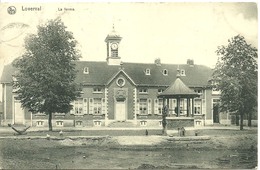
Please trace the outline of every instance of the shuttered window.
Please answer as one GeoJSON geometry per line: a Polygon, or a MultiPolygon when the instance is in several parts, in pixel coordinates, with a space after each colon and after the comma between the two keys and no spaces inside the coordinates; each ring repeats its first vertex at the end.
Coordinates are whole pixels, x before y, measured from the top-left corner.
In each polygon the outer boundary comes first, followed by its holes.
{"type": "Polygon", "coordinates": [[[102,98],[102,114],[103,114],[107,113],[105,112],[106,108],[105,98],[102,98]]]}
{"type": "Polygon", "coordinates": [[[148,99],[148,114],[152,114],[152,100],[150,99],[148,99]]]}
{"type": "Polygon", "coordinates": [[[90,98],[89,101],[89,114],[93,114],[94,113],[93,108],[93,98],[90,98]]]}
{"type": "Polygon", "coordinates": [[[154,99],[154,114],[158,114],[158,99],[154,99]]]}
{"type": "Polygon", "coordinates": [[[83,101],[83,114],[88,114],[88,98],[84,98],[83,101]]]}

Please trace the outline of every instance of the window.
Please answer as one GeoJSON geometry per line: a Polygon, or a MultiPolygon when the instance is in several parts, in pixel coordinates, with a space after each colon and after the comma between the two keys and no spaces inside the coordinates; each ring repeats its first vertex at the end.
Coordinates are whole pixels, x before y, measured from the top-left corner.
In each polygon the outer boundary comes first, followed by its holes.
{"type": "Polygon", "coordinates": [[[44,121],[37,121],[36,124],[36,126],[43,126],[44,125],[44,121]]]}
{"type": "Polygon", "coordinates": [[[76,100],[75,99],[74,106],[74,112],[76,115],[80,115],[83,114],[83,100],[84,99],[80,98],[76,100]]]}
{"type": "Polygon", "coordinates": [[[158,89],[158,93],[162,93],[164,90],[165,89],[158,89]]]}
{"type": "Polygon", "coordinates": [[[150,69],[148,67],[145,72],[146,75],[150,75],[150,69]]]}
{"type": "Polygon", "coordinates": [[[102,105],[101,100],[101,98],[94,98],[93,106],[94,114],[99,115],[101,114],[102,105]]]}
{"type": "Polygon", "coordinates": [[[158,114],[160,114],[161,115],[163,111],[163,99],[159,99],[158,102],[158,114]]]}
{"type": "Polygon", "coordinates": [[[85,98],[83,100],[83,113],[86,114],[88,113],[88,100],[89,99],[85,98]]]}
{"type": "Polygon", "coordinates": [[[147,114],[147,99],[140,99],[139,104],[139,109],[140,113],[139,111],[140,114],[145,114],[143,115],[147,114]]]}
{"type": "Polygon", "coordinates": [[[94,121],[94,126],[101,126],[101,121],[94,121]]]}
{"type": "Polygon", "coordinates": [[[94,87],[96,88],[93,88],[93,93],[102,93],[102,89],[98,87],[94,87]]]}
{"type": "Polygon", "coordinates": [[[161,115],[163,111],[163,99],[155,99],[154,102],[154,114],[156,114],[161,115]]]}
{"type": "Polygon", "coordinates": [[[121,78],[118,78],[116,82],[119,87],[123,87],[125,84],[125,79],[121,78]]]}
{"type": "Polygon", "coordinates": [[[105,104],[106,100],[103,98],[90,98],[89,101],[89,112],[88,112],[89,114],[98,115],[105,114],[106,112],[106,102],[105,104]]]}
{"type": "Polygon", "coordinates": [[[212,103],[213,105],[213,109],[217,107],[218,108],[220,104],[220,99],[213,99],[212,103]]]}
{"type": "Polygon", "coordinates": [[[88,67],[84,67],[84,69],[83,73],[85,74],[89,74],[89,68],[88,67]]]}
{"type": "Polygon", "coordinates": [[[180,70],[180,75],[183,76],[187,76],[185,74],[185,70],[183,69],[180,70]]]}
{"type": "Polygon", "coordinates": [[[162,126],[162,121],[159,121],[159,126],[162,126]]]}
{"type": "Polygon", "coordinates": [[[63,126],[63,121],[56,121],[56,126],[63,126]]]}
{"type": "Polygon", "coordinates": [[[220,89],[219,91],[217,87],[219,83],[218,81],[212,81],[211,85],[212,83],[212,94],[213,94],[219,95],[220,93],[220,89]]]}
{"type": "MultiPolygon", "coordinates": [[[[73,107],[73,108],[70,112],[70,114],[76,115],[80,115],[87,114],[88,112],[88,98],[79,98],[72,103],[73,107]]],[[[64,114],[63,112],[62,114],[64,114]]]]}
{"type": "Polygon", "coordinates": [[[220,99],[213,99],[213,103],[220,103],[220,99]]]}
{"type": "Polygon", "coordinates": [[[75,124],[77,126],[82,126],[82,121],[76,121],[75,124]]]}
{"type": "Polygon", "coordinates": [[[202,90],[200,89],[195,89],[194,92],[200,94],[202,94],[202,90]]]}
{"type": "Polygon", "coordinates": [[[220,90],[216,89],[218,88],[213,87],[212,90],[212,94],[216,94],[219,95],[220,94],[220,90]]]}
{"type": "Polygon", "coordinates": [[[194,102],[194,114],[198,115],[201,114],[201,99],[195,99],[194,102]]]}
{"type": "Polygon", "coordinates": [[[146,126],[147,125],[147,121],[142,120],[141,122],[140,120],[140,126],[146,126]]]}
{"type": "Polygon", "coordinates": [[[201,126],[202,125],[202,121],[196,120],[195,123],[196,126],[201,126]]]}
{"type": "Polygon", "coordinates": [[[148,89],[144,88],[140,89],[139,88],[139,93],[148,93],[148,89]]]}
{"type": "Polygon", "coordinates": [[[168,70],[166,69],[163,70],[163,75],[167,76],[168,74],[168,70]]]}

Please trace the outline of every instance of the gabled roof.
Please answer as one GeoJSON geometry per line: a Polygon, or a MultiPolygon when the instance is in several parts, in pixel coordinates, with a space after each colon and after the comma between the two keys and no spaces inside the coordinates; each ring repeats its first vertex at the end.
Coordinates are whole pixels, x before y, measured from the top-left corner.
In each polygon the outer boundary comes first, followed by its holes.
{"type": "Polygon", "coordinates": [[[125,75],[130,81],[133,85],[136,85],[132,79],[130,79],[132,78],[128,76],[124,70],[120,69],[110,80],[105,84],[108,85],[112,82],[113,82],[114,79],[121,73],[125,75]]]}
{"type": "Polygon", "coordinates": [[[157,96],[160,97],[169,97],[173,98],[178,97],[195,97],[200,96],[192,90],[182,82],[182,81],[178,76],[177,78],[174,82],[174,83],[170,85],[167,89],[157,96]]]}
{"type": "MultiPolygon", "coordinates": [[[[81,83],[87,85],[106,85],[109,80],[122,68],[126,74],[130,77],[137,86],[164,86],[166,87],[176,80],[178,66],[180,70],[184,69],[186,76],[181,77],[182,81],[189,87],[204,87],[208,85],[208,81],[212,74],[212,69],[206,66],[200,65],[196,65],[192,66],[185,64],[180,65],[174,64],[165,64],[157,65],[153,63],[148,64],[146,63],[125,63],[121,66],[109,65],[105,62],[81,61],[76,61],[76,69],[79,71],[75,80],[77,83],[81,83]],[[84,68],[88,66],[89,74],[84,74],[84,68]],[[150,75],[146,75],[145,72],[146,69],[150,69],[150,75]],[[163,75],[163,71],[165,68],[168,72],[168,75],[163,75]]],[[[12,82],[12,75],[16,70],[10,65],[6,65],[3,70],[0,82],[5,83],[12,82]]]]}
{"type": "Polygon", "coordinates": [[[5,65],[3,69],[2,75],[1,76],[0,83],[11,83],[12,81],[12,75],[14,75],[16,69],[10,64],[9,65],[5,65]]]}

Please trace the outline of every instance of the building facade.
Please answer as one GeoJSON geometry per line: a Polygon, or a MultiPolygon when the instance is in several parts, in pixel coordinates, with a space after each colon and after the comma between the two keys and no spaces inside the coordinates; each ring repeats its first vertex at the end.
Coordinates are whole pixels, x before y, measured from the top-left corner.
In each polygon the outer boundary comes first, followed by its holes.
{"type": "MultiPolygon", "coordinates": [[[[171,85],[176,79],[177,71],[179,71],[181,80],[191,89],[200,95],[194,99],[194,108],[195,126],[213,125],[215,123],[230,124],[231,122],[229,113],[220,113],[218,108],[219,98],[219,92],[212,89],[209,83],[212,73],[212,69],[206,66],[194,64],[194,60],[188,60],[186,64],[165,64],[161,63],[160,59],[156,59],[154,63],[128,63],[122,62],[120,55],[120,42],[122,37],[113,30],[106,38],[105,41],[107,48],[107,54],[106,61],[102,62],[88,61],[76,61],[76,67],[78,73],[75,81],[83,86],[80,98],[72,102],[73,108],[69,113],[53,113],[53,127],[91,127],[96,126],[119,127],[158,127],[162,126],[162,115],[163,101],[157,96],[171,85]]],[[[31,113],[21,107],[21,103],[17,99],[12,87],[13,75],[16,69],[9,65],[4,66],[1,82],[3,91],[2,102],[2,106],[1,125],[14,124],[21,124],[42,127],[48,126],[48,116],[43,113],[31,113]]],[[[186,103],[185,98],[180,101],[180,116],[187,117],[186,103]]],[[[176,115],[174,108],[177,106],[175,98],[169,101],[169,115],[172,116],[176,115]]]]}

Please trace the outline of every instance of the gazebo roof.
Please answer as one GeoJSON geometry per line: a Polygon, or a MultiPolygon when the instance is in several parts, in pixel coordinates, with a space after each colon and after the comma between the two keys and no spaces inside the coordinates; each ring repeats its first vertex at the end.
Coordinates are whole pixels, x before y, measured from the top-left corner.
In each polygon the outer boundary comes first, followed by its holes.
{"type": "Polygon", "coordinates": [[[194,98],[200,96],[192,90],[187,86],[186,86],[180,78],[181,77],[177,76],[177,79],[164,91],[160,94],[157,96],[160,98],[166,97],[167,98],[184,98],[189,97],[194,98]]]}

